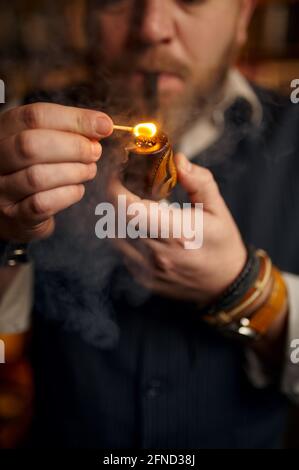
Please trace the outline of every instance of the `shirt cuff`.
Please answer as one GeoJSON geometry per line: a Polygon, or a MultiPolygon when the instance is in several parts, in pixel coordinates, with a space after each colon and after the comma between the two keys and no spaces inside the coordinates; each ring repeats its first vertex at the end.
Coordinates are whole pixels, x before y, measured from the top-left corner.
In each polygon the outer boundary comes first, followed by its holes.
{"type": "Polygon", "coordinates": [[[284,273],[284,277],[287,285],[289,297],[289,312],[288,329],[285,358],[284,371],[282,379],[282,390],[291,400],[297,404],[299,404],[299,276],[288,273],[284,273]],[[297,348],[297,354],[295,353],[297,348]]]}
{"type": "Polygon", "coordinates": [[[20,265],[20,269],[15,278],[3,296],[0,303],[0,334],[18,334],[23,333],[29,330],[31,322],[31,316],[33,301],[33,267],[31,263],[20,265]]]}
{"type": "MultiPolygon", "coordinates": [[[[285,280],[288,292],[289,308],[287,335],[285,354],[283,368],[283,372],[280,387],[281,391],[292,401],[299,405],[299,276],[288,273],[282,273],[285,280]]],[[[246,372],[248,377],[253,385],[258,388],[264,388],[270,385],[274,381],[270,374],[265,372],[263,362],[252,349],[246,349],[245,353],[246,359],[246,372]]]]}

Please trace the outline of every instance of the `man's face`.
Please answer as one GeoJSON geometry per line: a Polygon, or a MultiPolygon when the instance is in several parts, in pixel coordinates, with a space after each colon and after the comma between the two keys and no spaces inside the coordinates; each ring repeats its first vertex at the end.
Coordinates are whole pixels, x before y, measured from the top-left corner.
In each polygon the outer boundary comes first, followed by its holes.
{"type": "Polygon", "coordinates": [[[203,107],[208,103],[218,98],[225,75],[240,48],[246,40],[247,27],[254,0],[249,0],[90,0],[90,12],[92,16],[93,29],[96,33],[96,42],[92,45],[99,67],[114,78],[119,79],[124,86],[128,95],[145,95],[149,78],[155,74],[159,107],[165,111],[186,108],[189,112],[196,104],[203,107]]]}

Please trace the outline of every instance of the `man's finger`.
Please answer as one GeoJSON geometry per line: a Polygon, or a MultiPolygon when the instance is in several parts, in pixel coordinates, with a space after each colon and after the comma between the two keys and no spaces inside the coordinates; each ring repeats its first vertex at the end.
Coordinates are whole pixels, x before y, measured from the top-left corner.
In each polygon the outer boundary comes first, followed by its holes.
{"type": "Polygon", "coordinates": [[[27,130],[3,140],[0,147],[0,172],[2,175],[12,173],[35,164],[42,163],[78,162],[89,163],[97,161],[101,157],[102,148],[99,142],[90,140],[85,137],[75,134],[53,130],[49,131],[43,130],[27,130]]]}
{"type": "Polygon", "coordinates": [[[52,129],[81,134],[92,139],[100,139],[109,135],[113,132],[113,123],[109,116],[101,112],[97,111],[49,103],[36,103],[15,108],[0,114],[0,139],[26,130],[35,129],[52,129]]]}
{"type": "Polygon", "coordinates": [[[121,211],[126,214],[126,219],[124,223],[128,223],[137,217],[139,221],[139,230],[144,235],[158,239],[163,242],[168,242],[173,239],[177,231],[181,232],[182,216],[182,210],[178,207],[172,207],[165,201],[158,202],[146,199],[142,199],[127,189],[120,180],[118,175],[114,175],[109,181],[106,192],[107,200],[119,209],[121,204],[121,211]]]}
{"type": "Polygon", "coordinates": [[[72,185],[38,193],[31,196],[16,204],[8,206],[4,209],[2,209],[2,212],[13,220],[15,219],[30,227],[31,227],[49,219],[54,215],[63,210],[80,201],[84,194],[85,190],[84,185],[80,184],[81,185],[72,185]]]}
{"type": "Polygon", "coordinates": [[[187,192],[190,200],[193,203],[204,203],[204,210],[213,213],[218,213],[226,207],[217,184],[214,179],[213,174],[207,169],[191,163],[183,154],[179,154],[174,157],[175,159],[178,171],[178,178],[180,183],[187,192]]]}
{"type": "Polygon", "coordinates": [[[0,177],[0,196],[9,201],[17,202],[33,194],[64,186],[80,184],[93,179],[96,175],[97,171],[97,167],[96,163],[87,164],[77,163],[60,163],[58,164],[41,164],[32,166],[18,172],[5,176],[0,177]]]}

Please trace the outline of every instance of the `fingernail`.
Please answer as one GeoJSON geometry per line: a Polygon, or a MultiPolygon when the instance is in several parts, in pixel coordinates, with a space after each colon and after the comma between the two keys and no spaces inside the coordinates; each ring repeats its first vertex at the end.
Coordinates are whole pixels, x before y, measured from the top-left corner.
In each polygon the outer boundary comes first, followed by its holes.
{"type": "Polygon", "coordinates": [[[96,123],[96,132],[101,136],[108,136],[112,131],[113,130],[111,121],[108,119],[104,117],[98,117],[96,123]]]}

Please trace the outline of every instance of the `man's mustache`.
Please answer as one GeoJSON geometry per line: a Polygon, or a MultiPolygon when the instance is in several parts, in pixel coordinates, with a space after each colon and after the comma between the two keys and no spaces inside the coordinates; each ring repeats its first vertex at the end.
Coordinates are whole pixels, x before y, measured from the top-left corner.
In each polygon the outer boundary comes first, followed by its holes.
{"type": "Polygon", "coordinates": [[[128,75],[137,72],[148,74],[155,74],[162,73],[175,75],[182,79],[187,79],[191,74],[190,69],[186,64],[179,60],[168,55],[156,55],[144,53],[141,57],[134,57],[130,56],[124,57],[112,66],[112,72],[115,73],[128,75]]]}

